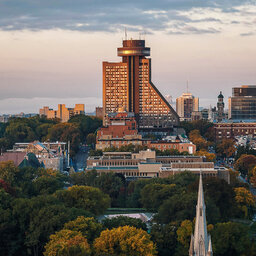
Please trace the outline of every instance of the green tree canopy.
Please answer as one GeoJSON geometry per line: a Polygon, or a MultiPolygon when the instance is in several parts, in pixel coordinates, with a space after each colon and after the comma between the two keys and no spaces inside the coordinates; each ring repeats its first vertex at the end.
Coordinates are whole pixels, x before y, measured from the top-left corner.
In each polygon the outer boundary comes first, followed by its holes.
{"type": "Polygon", "coordinates": [[[174,255],[175,251],[175,249],[177,246],[177,237],[176,233],[177,227],[171,223],[169,223],[164,225],[156,224],[153,225],[150,233],[152,241],[156,244],[158,253],[158,255],[165,256],[174,255]]]}
{"type": "Polygon", "coordinates": [[[70,140],[71,152],[72,157],[79,150],[79,146],[81,142],[82,135],[80,130],[76,124],[72,123],[59,123],[50,128],[47,137],[50,141],[62,141],[68,143],[70,140]]]}
{"type": "Polygon", "coordinates": [[[83,141],[84,141],[89,133],[95,133],[95,132],[98,128],[102,126],[102,120],[96,117],[84,115],[76,115],[72,117],[71,117],[68,123],[72,124],[76,124],[76,126],[80,129],[82,136],[83,141]]]}
{"type": "Polygon", "coordinates": [[[152,210],[156,211],[163,202],[165,200],[174,195],[177,190],[175,184],[147,184],[141,191],[141,196],[140,200],[142,204],[143,207],[149,209],[147,210],[152,210]]]}
{"type": "Polygon", "coordinates": [[[83,209],[97,215],[103,213],[110,205],[110,200],[109,196],[103,193],[100,189],[92,187],[86,186],[79,186],[75,185],[75,186],[70,187],[66,190],[60,190],[56,192],[56,194],[57,198],[63,202],[69,207],[74,207],[83,209]]]}
{"type": "Polygon", "coordinates": [[[228,222],[226,223],[220,223],[216,224],[212,232],[212,240],[214,255],[219,256],[242,256],[240,255],[250,256],[255,255],[251,253],[252,244],[249,235],[249,229],[245,226],[241,224],[237,223],[228,222]]]}

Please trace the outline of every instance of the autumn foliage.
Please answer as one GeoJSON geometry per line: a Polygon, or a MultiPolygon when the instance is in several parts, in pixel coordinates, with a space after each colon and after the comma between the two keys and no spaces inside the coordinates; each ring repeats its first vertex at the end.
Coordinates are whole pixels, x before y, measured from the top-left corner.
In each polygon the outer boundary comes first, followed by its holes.
{"type": "Polygon", "coordinates": [[[110,256],[114,255],[125,256],[129,255],[130,256],[151,256],[156,255],[156,251],[155,246],[151,240],[149,234],[141,229],[138,229],[134,227],[126,226],[115,228],[111,230],[106,230],[101,233],[100,237],[95,240],[94,244],[95,256],[110,256]]]}

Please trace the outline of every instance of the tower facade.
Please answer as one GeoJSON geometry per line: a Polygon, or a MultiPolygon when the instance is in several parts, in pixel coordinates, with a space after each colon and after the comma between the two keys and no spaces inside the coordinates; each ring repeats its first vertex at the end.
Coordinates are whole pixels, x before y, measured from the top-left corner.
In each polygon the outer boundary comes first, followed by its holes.
{"type": "Polygon", "coordinates": [[[107,118],[108,113],[125,112],[134,112],[139,128],[171,128],[179,125],[179,118],[177,114],[151,81],[151,59],[147,58],[150,54],[150,48],[145,47],[145,40],[131,40],[123,40],[123,47],[117,49],[118,56],[122,57],[122,62],[117,63],[103,62],[103,104],[104,118],[103,122],[106,126],[107,118]]]}
{"type": "Polygon", "coordinates": [[[256,86],[254,85],[243,85],[240,87],[234,87],[232,90],[232,97],[229,97],[229,119],[242,121],[240,120],[251,120],[255,121],[256,119],[256,86]]]}
{"type": "Polygon", "coordinates": [[[206,210],[204,199],[203,188],[202,179],[202,175],[200,172],[200,177],[198,195],[198,199],[196,209],[196,217],[194,235],[192,233],[189,252],[189,256],[213,256],[211,240],[211,236],[207,234],[207,226],[205,208],[206,210]]]}
{"type": "Polygon", "coordinates": [[[224,118],[224,97],[222,93],[221,91],[218,97],[217,108],[218,112],[218,116],[217,118],[218,122],[221,122],[224,118]]]}
{"type": "Polygon", "coordinates": [[[195,112],[199,111],[199,99],[194,97],[191,93],[187,92],[188,93],[183,93],[180,97],[176,99],[176,109],[177,113],[182,121],[191,121],[192,119],[192,112],[197,111],[195,112]]]}

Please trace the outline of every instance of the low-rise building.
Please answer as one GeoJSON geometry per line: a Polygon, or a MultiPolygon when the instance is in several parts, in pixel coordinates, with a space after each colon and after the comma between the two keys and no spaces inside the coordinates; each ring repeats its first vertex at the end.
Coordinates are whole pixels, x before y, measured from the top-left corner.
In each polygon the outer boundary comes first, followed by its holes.
{"type": "Polygon", "coordinates": [[[39,115],[41,116],[45,116],[50,119],[52,119],[57,118],[61,120],[61,122],[66,122],[73,116],[81,114],[85,114],[85,109],[84,104],[75,104],[75,107],[73,108],[66,108],[65,104],[58,104],[58,110],[54,110],[49,108],[48,106],[44,106],[43,108],[39,110],[39,115]]]}
{"type": "Polygon", "coordinates": [[[173,149],[177,150],[181,153],[183,152],[187,152],[190,154],[194,154],[196,150],[196,146],[187,139],[180,136],[167,136],[160,140],[154,140],[148,137],[144,139],[141,134],[138,132],[136,119],[133,113],[116,113],[118,114],[109,115],[107,120],[108,126],[100,128],[97,133],[96,142],[96,150],[106,150],[107,148],[114,147],[119,148],[131,144],[137,146],[144,146],[148,148],[157,149],[162,151],[169,149],[169,150],[173,149]]]}
{"type": "Polygon", "coordinates": [[[210,177],[216,177],[224,179],[229,183],[230,179],[229,175],[229,171],[224,168],[215,168],[213,162],[206,162],[205,157],[201,156],[156,156],[156,152],[148,149],[148,150],[137,153],[125,152],[104,152],[102,156],[89,157],[87,160],[87,170],[95,169],[99,173],[105,173],[109,172],[120,173],[124,175],[127,179],[144,178],[163,177],[167,177],[181,172],[188,171],[198,175],[201,171],[203,176],[210,177]]]}
{"type": "Polygon", "coordinates": [[[0,155],[0,163],[3,162],[12,161],[16,167],[27,167],[29,166],[37,168],[40,167],[40,163],[37,159],[35,155],[33,153],[23,152],[6,152],[0,155]]]}
{"type": "Polygon", "coordinates": [[[12,153],[21,153],[25,154],[29,153],[33,153],[41,164],[43,166],[47,169],[51,169],[63,171],[67,163],[67,157],[68,153],[66,149],[66,143],[64,142],[46,142],[42,143],[38,141],[34,141],[36,142],[28,143],[15,143],[13,150],[9,152],[12,153]]]}
{"type": "Polygon", "coordinates": [[[237,136],[245,136],[250,135],[255,138],[256,134],[256,122],[228,122],[226,123],[215,123],[214,125],[215,139],[216,141],[220,141],[223,139],[233,139],[237,136]]]}

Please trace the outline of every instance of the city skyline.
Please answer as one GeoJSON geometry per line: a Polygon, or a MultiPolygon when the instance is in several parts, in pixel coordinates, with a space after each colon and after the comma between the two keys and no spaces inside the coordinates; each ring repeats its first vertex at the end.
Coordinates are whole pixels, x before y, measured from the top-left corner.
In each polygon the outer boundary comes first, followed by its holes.
{"type": "Polygon", "coordinates": [[[174,99],[186,91],[187,79],[189,83],[189,90],[195,96],[200,98],[200,107],[207,107],[211,105],[216,105],[219,91],[223,91],[226,107],[228,97],[232,95],[232,87],[256,83],[256,75],[254,71],[254,60],[256,56],[255,44],[256,40],[255,20],[256,8],[255,1],[196,1],[161,1],[119,2],[111,1],[77,2],[70,5],[69,1],[65,1],[60,5],[39,1],[35,3],[19,4],[14,1],[2,2],[0,13],[1,58],[0,69],[1,92],[0,97],[0,113],[36,112],[43,105],[49,105],[54,107],[59,103],[72,105],[76,102],[84,103],[86,112],[92,112],[96,106],[101,105],[102,91],[102,69],[101,62],[108,60],[118,61],[115,50],[120,44],[125,36],[123,29],[127,28],[128,38],[146,37],[146,44],[151,47],[152,69],[152,78],[163,95],[171,94],[174,99]]]}

